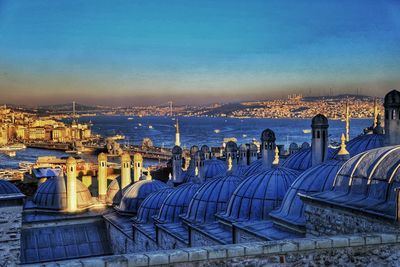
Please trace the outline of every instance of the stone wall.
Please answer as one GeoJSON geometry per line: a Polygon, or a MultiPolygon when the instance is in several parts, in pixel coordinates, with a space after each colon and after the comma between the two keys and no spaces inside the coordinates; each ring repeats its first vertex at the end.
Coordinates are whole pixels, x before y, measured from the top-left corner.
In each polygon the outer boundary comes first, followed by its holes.
{"type": "Polygon", "coordinates": [[[189,246],[185,243],[172,236],[161,228],[157,228],[157,238],[158,244],[160,248],[165,250],[168,249],[174,249],[185,248],[189,246]]]}
{"type": "Polygon", "coordinates": [[[234,242],[237,243],[246,243],[253,242],[266,241],[242,229],[235,227],[233,232],[234,236],[234,242]]]}
{"type": "Polygon", "coordinates": [[[321,236],[327,236],[344,234],[367,233],[399,232],[400,228],[398,226],[397,222],[375,218],[372,216],[358,212],[347,210],[342,208],[325,205],[321,205],[315,202],[306,204],[305,212],[306,222],[306,237],[321,236]]]}
{"type": "Polygon", "coordinates": [[[74,266],[78,267],[107,266],[158,266],[162,265],[169,266],[197,266],[289,266],[367,266],[398,266],[400,261],[400,234],[372,234],[367,235],[357,235],[316,238],[307,238],[278,241],[259,242],[219,246],[211,246],[142,253],[143,254],[129,254],[114,256],[97,257],[57,262],[45,263],[41,266],[74,266]]]}
{"type": "Polygon", "coordinates": [[[189,232],[190,238],[190,246],[193,247],[203,246],[212,245],[220,245],[220,243],[199,231],[191,227],[189,232]]]}
{"type": "Polygon", "coordinates": [[[9,206],[0,206],[0,266],[13,266],[19,263],[20,253],[21,223],[22,225],[22,203],[21,205],[9,206]]]}
{"type": "Polygon", "coordinates": [[[111,243],[111,247],[114,254],[122,254],[131,253],[135,252],[134,248],[133,239],[131,238],[127,235],[122,232],[112,224],[106,220],[105,220],[107,231],[109,234],[109,239],[111,243]]]}
{"type": "Polygon", "coordinates": [[[135,230],[134,233],[134,239],[133,248],[133,252],[138,252],[153,251],[159,249],[159,248],[157,244],[154,240],[151,239],[140,231],[139,230],[135,230]]]}

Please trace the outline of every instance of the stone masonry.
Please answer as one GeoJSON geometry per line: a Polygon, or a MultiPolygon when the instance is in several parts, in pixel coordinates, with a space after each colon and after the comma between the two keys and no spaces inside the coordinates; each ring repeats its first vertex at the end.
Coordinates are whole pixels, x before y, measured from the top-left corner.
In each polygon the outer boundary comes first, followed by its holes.
{"type": "Polygon", "coordinates": [[[13,206],[0,206],[0,266],[15,266],[19,262],[20,252],[21,225],[22,223],[22,205],[15,205],[13,206]]]}

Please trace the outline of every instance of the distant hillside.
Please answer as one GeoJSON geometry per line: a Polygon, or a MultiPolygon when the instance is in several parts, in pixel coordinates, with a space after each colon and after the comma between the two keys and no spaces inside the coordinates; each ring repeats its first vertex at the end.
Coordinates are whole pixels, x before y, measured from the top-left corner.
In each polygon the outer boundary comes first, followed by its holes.
{"type": "Polygon", "coordinates": [[[330,96],[320,96],[304,97],[303,100],[306,101],[315,101],[326,100],[328,99],[334,101],[340,101],[344,100],[348,98],[360,100],[366,101],[364,100],[371,100],[375,98],[373,97],[364,95],[346,94],[340,94],[342,95],[330,96]]]}
{"type": "MultiPolygon", "coordinates": [[[[47,105],[43,106],[39,106],[37,109],[39,113],[47,112],[51,112],[68,113],[68,112],[72,113],[73,107],[72,108],[72,103],[67,103],[67,104],[47,105]]],[[[93,106],[76,103],[75,105],[75,109],[77,113],[83,112],[94,111],[99,109],[101,107],[97,106],[93,106]]]]}

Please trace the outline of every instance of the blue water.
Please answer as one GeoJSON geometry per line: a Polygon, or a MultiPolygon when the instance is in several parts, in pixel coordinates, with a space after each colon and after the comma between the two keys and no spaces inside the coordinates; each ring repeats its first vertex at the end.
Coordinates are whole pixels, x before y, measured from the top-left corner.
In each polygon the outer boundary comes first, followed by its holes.
{"type": "MultiPolygon", "coordinates": [[[[253,138],[259,140],[261,133],[264,129],[269,128],[275,131],[278,144],[283,144],[287,147],[292,141],[300,144],[305,141],[310,142],[311,134],[303,134],[303,129],[310,129],[311,119],[260,119],[212,118],[179,117],[182,146],[189,147],[192,145],[201,145],[206,144],[210,146],[219,146],[222,144],[224,137],[234,137],[238,139],[238,144],[251,142],[253,138]],[[217,129],[221,130],[218,134],[213,131],[217,129]]],[[[78,122],[93,122],[92,131],[103,136],[110,136],[118,134],[125,135],[126,139],[121,143],[141,144],[143,138],[147,137],[151,139],[156,146],[173,147],[175,140],[175,130],[174,125],[176,122],[169,117],[133,117],[133,120],[128,120],[128,116],[99,116],[95,117],[81,117],[78,122]],[[150,124],[153,128],[149,128],[150,124]]],[[[16,157],[10,159],[7,155],[0,154],[0,168],[18,168],[18,161],[29,161],[34,162],[38,156],[54,155],[55,156],[67,156],[67,154],[61,152],[36,149],[27,149],[22,151],[18,151],[16,157]]],[[[339,141],[341,135],[345,129],[345,123],[339,120],[330,120],[329,134],[331,141],[339,141]]],[[[372,120],[368,119],[352,119],[350,125],[350,136],[354,137],[360,134],[364,128],[372,125],[372,120]]],[[[94,160],[94,158],[88,158],[88,160],[94,160]]]]}

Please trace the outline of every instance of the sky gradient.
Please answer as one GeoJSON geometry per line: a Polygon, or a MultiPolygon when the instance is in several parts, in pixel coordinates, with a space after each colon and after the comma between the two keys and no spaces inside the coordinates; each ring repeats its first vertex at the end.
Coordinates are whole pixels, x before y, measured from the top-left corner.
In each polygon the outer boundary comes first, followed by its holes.
{"type": "Polygon", "coordinates": [[[358,0],[307,1],[227,0],[204,0],[200,1],[180,0],[56,0],[0,0],[0,81],[1,103],[44,104],[63,103],[75,100],[81,103],[117,105],[160,104],[172,100],[178,104],[195,104],[279,97],[292,93],[326,94],[331,87],[335,93],[354,92],[358,87],[365,94],[382,96],[388,89],[400,88],[400,1],[358,0]]]}

